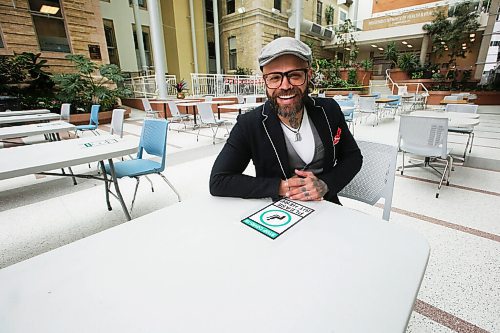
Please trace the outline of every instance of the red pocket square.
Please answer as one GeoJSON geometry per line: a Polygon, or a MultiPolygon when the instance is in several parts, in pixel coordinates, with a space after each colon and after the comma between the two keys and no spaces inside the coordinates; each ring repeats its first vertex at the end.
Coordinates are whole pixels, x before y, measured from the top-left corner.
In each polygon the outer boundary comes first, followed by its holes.
{"type": "Polygon", "coordinates": [[[340,127],[338,127],[335,137],[333,139],[333,144],[336,145],[340,140],[341,132],[342,132],[340,127]]]}

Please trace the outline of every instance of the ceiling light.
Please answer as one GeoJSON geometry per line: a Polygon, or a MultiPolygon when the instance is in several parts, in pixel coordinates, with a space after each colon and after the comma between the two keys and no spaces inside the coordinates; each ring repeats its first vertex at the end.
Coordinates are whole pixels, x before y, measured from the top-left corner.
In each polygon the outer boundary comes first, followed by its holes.
{"type": "Polygon", "coordinates": [[[463,42],[462,46],[466,46],[468,44],[464,43],[463,42]]]}
{"type": "Polygon", "coordinates": [[[351,49],[347,47],[344,49],[350,51],[351,49]]]}
{"type": "Polygon", "coordinates": [[[409,44],[405,41],[402,41],[402,44],[407,45],[405,44],[409,44]]]}
{"type": "Polygon", "coordinates": [[[471,42],[474,42],[475,40],[475,38],[470,39],[471,42]]]}
{"type": "Polygon", "coordinates": [[[372,47],[377,48],[377,45],[373,44],[371,44],[372,47]]]}
{"type": "Polygon", "coordinates": [[[385,49],[380,47],[379,46],[378,50],[383,51],[385,49]]]}
{"type": "Polygon", "coordinates": [[[412,48],[413,46],[409,44],[407,46],[408,48],[412,48]]]}
{"type": "Polygon", "coordinates": [[[441,41],[441,44],[444,45],[446,43],[443,41],[441,41]]]}
{"type": "Polygon", "coordinates": [[[59,7],[57,7],[46,5],[42,5],[40,9],[40,11],[41,13],[54,15],[59,11],[59,7]]]}
{"type": "Polygon", "coordinates": [[[465,49],[468,47],[464,46],[461,48],[465,50],[465,49]]]}
{"type": "Polygon", "coordinates": [[[240,7],[237,9],[238,13],[242,14],[246,12],[246,11],[245,7],[240,7]]]}
{"type": "Polygon", "coordinates": [[[475,37],[475,33],[472,33],[468,36],[471,38],[475,37]]]}

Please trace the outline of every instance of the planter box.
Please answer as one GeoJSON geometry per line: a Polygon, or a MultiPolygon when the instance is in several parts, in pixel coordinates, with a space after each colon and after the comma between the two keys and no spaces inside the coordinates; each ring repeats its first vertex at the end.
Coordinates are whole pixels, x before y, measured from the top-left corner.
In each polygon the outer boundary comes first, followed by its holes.
{"type": "Polygon", "coordinates": [[[407,73],[407,72],[397,68],[395,69],[391,69],[390,72],[390,76],[393,81],[398,83],[402,81],[408,81],[410,78],[407,73]]]}
{"type": "MultiPolygon", "coordinates": [[[[90,118],[90,113],[80,113],[78,114],[71,114],[70,117],[70,122],[75,125],[85,125],[89,124],[90,118]]],[[[111,121],[112,115],[112,111],[100,111],[99,114],[99,124],[109,124],[111,121]]],[[[121,108],[125,109],[125,118],[129,118],[131,112],[130,108],[124,107],[122,106],[121,108]]]]}
{"type": "MultiPolygon", "coordinates": [[[[500,91],[466,91],[470,93],[477,95],[477,99],[474,102],[474,104],[483,105],[500,105],[500,91]]],[[[446,96],[450,95],[458,91],[429,91],[430,95],[427,100],[427,104],[434,105],[439,105],[441,100],[446,96]]]]}
{"type": "Polygon", "coordinates": [[[326,98],[327,97],[333,97],[336,95],[341,95],[346,96],[350,93],[357,94],[363,94],[367,93],[367,90],[337,90],[329,88],[330,89],[324,89],[326,98]]]}

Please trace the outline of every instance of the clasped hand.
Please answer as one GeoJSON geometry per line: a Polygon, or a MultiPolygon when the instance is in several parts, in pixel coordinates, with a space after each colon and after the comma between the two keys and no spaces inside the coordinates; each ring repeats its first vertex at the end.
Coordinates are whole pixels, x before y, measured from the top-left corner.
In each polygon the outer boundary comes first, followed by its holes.
{"type": "Polygon", "coordinates": [[[293,200],[306,201],[317,200],[322,200],[324,195],[328,192],[328,188],[325,182],[317,178],[313,173],[309,171],[295,170],[296,175],[286,180],[282,180],[280,184],[279,194],[293,200]]]}

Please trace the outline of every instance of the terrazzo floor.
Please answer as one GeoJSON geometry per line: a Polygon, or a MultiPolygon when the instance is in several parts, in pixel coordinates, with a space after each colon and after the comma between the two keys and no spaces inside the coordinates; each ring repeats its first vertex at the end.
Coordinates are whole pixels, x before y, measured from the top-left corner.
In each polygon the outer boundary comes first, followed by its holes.
{"type": "MultiPolygon", "coordinates": [[[[439,199],[434,198],[438,179],[432,174],[420,168],[408,169],[403,176],[396,175],[390,223],[397,223],[414,229],[426,237],[431,247],[431,258],[406,332],[500,332],[500,106],[480,106],[480,123],[475,129],[475,138],[472,152],[464,165],[456,164],[450,180],[450,186],[443,186],[439,199]]],[[[78,186],[72,186],[70,179],[29,175],[13,179],[0,181],[0,269],[31,257],[80,239],[124,222],[124,216],[117,202],[112,202],[114,209],[108,213],[102,195],[102,184],[93,180],[79,180],[78,186]]],[[[225,140],[225,130],[220,130],[214,146],[208,129],[203,129],[197,143],[195,131],[183,131],[183,126],[173,123],[168,134],[168,156],[165,174],[184,198],[208,191],[208,179],[211,167],[225,140]]],[[[152,176],[156,191],[152,194],[146,181],[141,184],[132,217],[138,217],[177,202],[176,196],[160,178],[152,176]]],[[[374,128],[369,121],[355,124],[355,139],[396,144],[399,119],[385,118],[374,128]]],[[[139,139],[144,113],[134,109],[131,117],[125,121],[124,130],[139,139]]],[[[352,200],[342,199],[344,205],[377,216],[382,216],[381,205],[369,206],[352,200]]],[[[131,203],[135,180],[123,179],[120,184],[126,203],[131,203]]],[[[459,154],[463,151],[466,136],[449,134],[450,147],[459,154]]],[[[95,172],[95,166],[81,165],[73,168],[75,172],[95,172]]],[[[237,113],[224,113],[222,118],[234,123],[237,113]]],[[[43,136],[19,139],[27,143],[42,141],[43,136]]],[[[104,133],[109,131],[109,125],[102,125],[99,130],[104,133]]],[[[246,172],[253,174],[249,167],[246,172]]]]}

